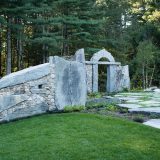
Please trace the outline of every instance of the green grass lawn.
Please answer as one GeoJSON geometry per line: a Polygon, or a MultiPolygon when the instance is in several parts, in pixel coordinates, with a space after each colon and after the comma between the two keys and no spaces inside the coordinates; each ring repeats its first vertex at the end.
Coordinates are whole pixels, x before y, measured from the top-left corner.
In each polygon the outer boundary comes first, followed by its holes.
{"type": "Polygon", "coordinates": [[[44,115],[40,116],[0,125],[0,160],[160,160],[160,130],[145,126],[141,124],[126,121],[121,119],[109,117],[93,114],[71,113],[67,113],[65,114],[52,114],[44,115]]]}

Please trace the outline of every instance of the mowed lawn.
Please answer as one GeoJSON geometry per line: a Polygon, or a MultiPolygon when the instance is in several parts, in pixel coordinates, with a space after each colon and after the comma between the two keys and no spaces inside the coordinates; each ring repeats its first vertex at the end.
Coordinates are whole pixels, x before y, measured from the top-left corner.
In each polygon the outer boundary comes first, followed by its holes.
{"type": "Polygon", "coordinates": [[[108,117],[100,115],[93,114],[73,113],[67,113],[65,114],[52,114],[44,115],[22,120],[0,125],[0,160],[160,160],[160,130],[145,126],[144,125],[116,118],[108,117]]]}

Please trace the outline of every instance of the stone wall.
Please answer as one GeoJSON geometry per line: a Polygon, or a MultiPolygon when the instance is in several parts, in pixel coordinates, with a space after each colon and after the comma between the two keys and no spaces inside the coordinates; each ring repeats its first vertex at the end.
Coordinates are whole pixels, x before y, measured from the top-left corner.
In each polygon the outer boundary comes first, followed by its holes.
{"type": "Polygon", "coordinates": [[[58,111],[63,110],[65,106],[83,105],[84,106],[86,102],[87,90],[90,92],[94,92],[98,91],[98,69],[99,59],[103,57],[108,58],[111,62],[104,65],[108,65],[107,70],[107,81],[106,83],[108,92],[115,92],[120,91],[125,88],[129,88],[130,83],[129,80],[129,70],[127,65],[123,67],[116,63],[114,59],[110,53],[104,50],[101,51],[95,54],[91,60],[95,60],[89,62],[85,61],[84,49],[79,49],[73,58],[69,60],[55,56],[56,57],[50,57],[50,62],[29,68],[16,72],[4,77],[0,81],[0,122],[4,121],[8,121],[19,118],[45,113],[49,111],[58,111]]]}
{"type": "Polygon", "coordinates": [[[18,118],[30,116],[37,114],[46,113],[44,112],[55,110],[56,106],[55,105],[55,91],[54,93],[55,87],[55,68],[54,64],[44,64],[46,65],[41,65],[20,71],[15,74],[14,73],[10,75],[3,78],[0,82],[1,89],[0,90],[0,121],[7,121],[18,118]],[[41,78],[39,71],[36,69],[41,68],[41,72],[46,72],[42,69],[48,70],[45,75],[44,73],[43,73],[41,78]],[[30,74],[28,71],[32,73],[33,70],[34,78],[29,78],[30,74]],[[8,83],[8,87],[1,83],[5,83],[5,81],[11,81],[9,82],[8,83]],[[19,81],[22,77],[26,77],[27,78],[23,80],[23,83],[19,81]],[[18,80],[13,82],[13,79],[18,80]],[[38,79],[35,78],[37,75],[38,79]]]}
{"type": "Polygon", "coordinates": [[[49,111],[58,111],[63,110],[65,106],[85,105],[86,99],[86,74],[84,64],[76,61],[68,61],[62,58],[56,56],[54,57],[50,57],[50,63],[47,63],[40,65],[28,68],[21,71],[16,72],[4,77],[0,81],[0,122],[13,120],[14,119],[31,116],[48,112],[49,111]]]}
{"type": "MultiPolygon", "coordinates": [[[[128,65],[124,66],[118,65],[106,65],[107,69],[107,73],[106,86],[107,90],[106,91],[110,93],[115,92],[119,92],[124,90],[125,89],[130,89],[130,84],[129,69],[128,65]]],[[[91,64],[86,64],[87,84],[87,89],[88,93],[97,92],[98,92],[98,63],[97,65],[91,64]],[[97,72],[93,72],[94,69],[97,72]],[[96,83],[93,82],[96,81],[96,83]]]]}

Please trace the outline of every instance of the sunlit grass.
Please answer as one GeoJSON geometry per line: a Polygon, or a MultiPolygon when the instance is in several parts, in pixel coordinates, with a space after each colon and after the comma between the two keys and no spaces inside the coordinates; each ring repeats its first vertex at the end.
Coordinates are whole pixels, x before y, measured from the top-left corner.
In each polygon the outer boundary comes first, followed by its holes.
{"type": "Polygon", "coordinates": [[[108,117],[100,115],[93,114],[71,113],[67,113],[65,114],[52,114],[35,117],[5,124],[0,125],[0,160],[152,160],[160,160],[160,130],[145,126],[141,124],[126,121],[121,119],[108,117]]]}

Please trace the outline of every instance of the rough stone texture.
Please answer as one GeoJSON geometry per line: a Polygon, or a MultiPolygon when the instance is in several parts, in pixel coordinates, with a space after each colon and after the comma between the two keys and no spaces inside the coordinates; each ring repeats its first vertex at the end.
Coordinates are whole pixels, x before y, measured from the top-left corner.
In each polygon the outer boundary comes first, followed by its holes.
{"type": "Polygon", "coordinates": [[[153,91],[159,88],[155,86],[153,87],[152,87],[144,89],[145,92],[155,92],[153,91]]]}
{"type": "Polygon", "coordinates": [[[98,92],[98,66],[99,65],[95,64],[93,66],[93,73],[92,71],[93,75],[93,89],[92,87],[93,92],[98,92]]]}
{"type": "Polygon", "coordinates": [[[86,83],[86,76],[85,69],[83,64],[75,61],[67,61],[63,59],[56,56],[55,55],[54,61],[56,68],[56,88],[55,92],[56,100],[56,107],[60,110],[64,108],[64,106],[84,105],[85,105],[86,99],[86,94],[87,90],[86,83]]]}
{"type": "Polygon", "coordinates": [[[148,100],[141,102],[139,103],[146,106],[150,106],[155,105],[160,106],[160,101],[150,100],[146,101],[148,100]]]}
{"type": "MultiPolygon", "coordinates": [[[[102,58],[106,58],[111,62],[115,62],[114,57],[110,54],[112,53],[110,53],[104,49],[105,50],[102,50],[94,54],[93,55],[91,59],[92,62],[97,62],[102,58]]],[[[93,80],[92,84],[93,82],[92,91],[94,92],[98,92],[98,64],[93,64],[92,68],[93,67],[92,77],[93,75],[93,80]]],[[[107,72],[107,73],[107,77],[110,73],[107,72]]],[[[107,71],[107,67],[106,66],[106,71],[107,71]]],[[[108,85],[108,82],[107,83],[108,85]]]]}
{"type": "Polygon", "coordinates": [[[44,64],[33,67],[31,67],[15,73],[13,73],[5,77],[0,80],[0,121],[10,121],[10,120],[34,115],[44,113],[48,111],[62,110],[65,106],[70,105],[70,106],[77,105],[85,105],[87,88],[86,81],[86,74],[85,65],[84,50],[82,49],[77,51],[75,56],[77,61],[68,61],[58,57],[50,57],[49,63],[44,64]]]}
{"type": "Polygon", "coordinates": [[[119,66],[115,65],[109,65],[107,68],[107,87],[106,85],[107,89],[107,92],[117,92],[119,87],[120,87],[121,76],[120,78],[121,74],[121,72],[119,68],[119,66]]]}
{"type": "Polygon", "coordinates": [[[88,64],[90,65],[86,64],[86,72],[87,76],[86,74],[87,78],[87,89],[88,93],[91,93],[93,90],[93,83],[92,70],[93,70],[92,65],[88,64]]]}
{"type": "Polygon", "coordinates": [[[153,91],[159,93],[160,93],[160,89],[158,88],[153,91]]]}
{"type": "Polygon", "coordinates": [[[143,123],[143,124],[156,128],[160,129],[160,119],[151,119],[148,121],[143,123]]]}
{"type": "Polygon", "coordinates": [[[51,80],[51,74],[48,75],[43,77],[39,79],[20,84],[13,86],[4,88],[0,90],[0,99],[2,103],[1,102],[0,111],[0,121],[8,121],[14,119],[31,116],[34,115],[39,114],[55,109],[54,99],[54,95],[52,94],[52,90],[51,83],[47,83],[51,80]]]}
{"type": "Polygon", "coordinates": [[[146,108],[141,108],[129,109],[130,112],[143,113],[141,112],[146,113],[153,113],[160,114],[160,107],[150,107],[146,108]]]}
{"type": "Polygon", "coordinates": [[[129,71],[128,66],[122,66],[114,65],[110,65],[109,67],[108,65],[107,72],[107,91],[110,92],[116,92],[123,91],[125,89],[130,89],[130,82],[129,71]]]}
{"type": "Polygon", "coordinates": [[[30,96],[26,95],[22,94],[23,95],[8,95],[0,96],[0,103],[1,101],[0,106],[0,112],[4,112],[3,111],[12,107],[22,102],[27,100],[29,97],[30,96]]]}
{"type": "Polygon", "coordinates": [[[101,50],[98,52],[94,54],[93,55],[91,59],[91,61],[96,61],[94,62],[98,61],[97,62],[102,58],[106,58],[110,61],[108,62],[115,62],[115,60],[113,56],[112,56],[110,52],[109,52],[104,49],[102,50],[101,50]]]}
{"type": "Polygon", "coordinates": [[[121,85],[121,90],[126,89],[130,89],[130,80],[129,71],[129,67],[127,64],[126,66],[122,66],[122,72],[121,85]]]}
{"type": "Polygon", "coordinates": [[[28,68],[11,74],[5,77],[0,80],[0,121],[10,121],[10,120],[34,115],[44,113],[48,111],[62,110],[65,106],[70,105],[70,106],[79,105],[85,105],[86,99],[87,87],[85,63],[84,49],[82,49],[77,51],[73,59],[69,61],[58,57],[50,57],[49,63],[44,64],[28,68]]]}
{"type": "Polygon", "coordinates": [[[135,104],[117,104],[118,107],[126,108],[131,109],[135,109],[136,108],[143,107],[141,105],[135,104]]]}
{"type": "Polygon", "coordinates": [[[7,76],[6,76],[0,80],[0,89],[11,86],[13,86],[24,83],[30,81],[38,79],[45,76],[49,74],[49,63],[45,63],[47,64],[44,64],[28,68],[14,73],[10,74],[7,76]]]}
{"type": "Polygon", "coordinates": [[[86,105],[90,105],[94,104],[98,103],[96,104],[102,104],[104,103],[107,104],[105,103],[109,104],[118,103],[122,103],[120,102],[122,101],[117,98],[112,98],[114,97],[110,98],[104,98],[106,97],[102,98],[95,98],[87,100],[86,105]]]}
{"type": "Polygon", "coordinates": [[[94,54],[90,61],[92,63],[90,64],[86,64],[87,78],[88,92],[98,92],[98,61],[102,58],[106,58],[108,59],[110,63],[107,64],[105,64],[106,66],[107,77],[106,82],[106,91],[111,93],[112,92],[117,92],[121,91],[125,89],[130,89],[130,83],[129,70],[128,66],[121,66],[117,63],[113,64],[110,62],[115,62],[114,58],[110,53],[105,50],[102,50],[94,54]]]}
{"type": "Polygon", "coordinates": [[[81,49],[77,50],[74,57],[75,61],[82,63],[85,63],[85,58],[84,49],[81,49]]]}
{"type": "Polygon", "coordinates": [[[0,121],[8,121],[19,118],[31,116],[44,113],[48,110],[48,105],[45,101],[43,97],[37,95],[33,95],[28,101],[20,102],[22,103],[16,104],[16,105],[6,109],[1,112],[0,113],[0,121]]]}
{"type": "Polygon", "coordinates": [[[4,87],[0,89],[0,122],[3,121],[9,121],[13,119],[21,118],[43,113],[48,111],[52,111],[56,109],[55,106],[55,99],[54,101],[55,95],[55,74],[54,69],[55,71],[55,66],[52,62],[52,64],[46,63],[47,64],[40,65],[26,69],[23,70],[12,74],[5,77],[0,80],[1,88],[2,86],[4,87]],[[7,83],[3,84],[1,84],[5,82],[7,83]]]}

